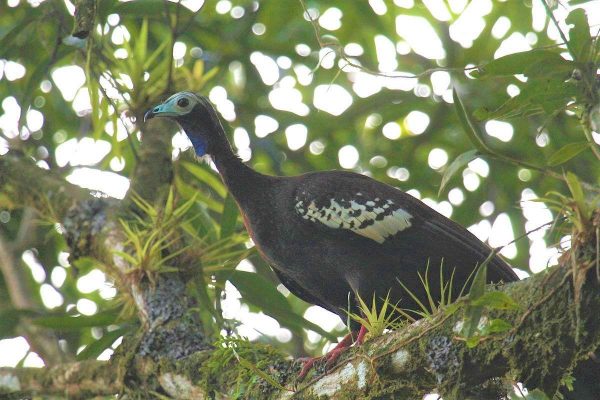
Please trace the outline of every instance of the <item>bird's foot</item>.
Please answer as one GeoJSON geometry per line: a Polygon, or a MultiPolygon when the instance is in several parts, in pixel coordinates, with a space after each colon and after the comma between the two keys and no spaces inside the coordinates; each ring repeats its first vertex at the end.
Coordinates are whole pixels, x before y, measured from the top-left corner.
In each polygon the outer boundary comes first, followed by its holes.
{"type": "Polygon", "coordinates": [[[303,379],[315,366],[315,364],[319,363],[325,360],[325,369],[327,370],[332,367],[340,356],[349,346],[339,348],[337,347],[333,349],[324,356],[314,357],[307,357],[298,359],[298,361],[302,362],[303,364],[302,368],[298,376],[298,379],[303,379]]]}
{"type": "Polygon", "coordinates": [[[365,335],[366,335],[367,331],[365,327],[361,326],[360,330],[356,339],[354,339],[353,334],[349,333],[330,351],[326,355],[318,357],[310,357],[298,359],[304,364],[298,376],[298,379],[303,379],[315,365],[315,363],[325,360],[325,369],[327,370],[333,366],[343,352],[347,350],[352,344],[359,345],[363,344],[365,335]]]}
{"type": "Polygon", "coordinates": [[[298,361],[302,362],[303,364],[302,368],[298,376],[298,379],[301,380],[307,375],[314,366],[315,363],[323,358],[323,356],[321,357],[306,357],[298,359],[298,361]]]}
{"type": "Polygon", "coordinates": [[[364,343],[366,334],[368,333],[367,329],[363,326],[361,325],[356,341],[354,343],[356,346],[361,345],[364,343]]]}
{"type": "Polygon", "coordinates": [[[332,367],[336,362],[343,352],[344,352],[351,346],[346,346],[348,347],[339,348],[335,348],[326,354],[324,357],[326,359],[325,368],[328,369],[332,367]]]}

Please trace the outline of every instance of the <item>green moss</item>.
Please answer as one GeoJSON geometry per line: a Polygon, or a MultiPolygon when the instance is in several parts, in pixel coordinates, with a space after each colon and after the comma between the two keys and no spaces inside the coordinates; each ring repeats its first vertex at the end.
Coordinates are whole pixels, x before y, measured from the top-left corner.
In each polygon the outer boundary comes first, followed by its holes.
{"type": "Polygon", "coordinates": [[[216,348],[202,365],[200,369],[200,383],[208,392],[212,391],[215,395],[217,391],[232,399],[257,398],[267,398],[275,392],[280,390],[290,379],[295,370],[285,355],[272,347],[264,344],[254,343],[238,338],[223,338],[215,344],[216,348]]]}
{"type": "Polygon", "coordinates": [[[206,364],[210,358],[211,354],[207,351],[203,352],[198,352],[191,355],[183,359],[178,361],[175,365],[175,372],[181,375],[185,376],[190,379],[191,382],[198,382],[202,380],[202,376],[201,369],[198,367],[206,364]]]}

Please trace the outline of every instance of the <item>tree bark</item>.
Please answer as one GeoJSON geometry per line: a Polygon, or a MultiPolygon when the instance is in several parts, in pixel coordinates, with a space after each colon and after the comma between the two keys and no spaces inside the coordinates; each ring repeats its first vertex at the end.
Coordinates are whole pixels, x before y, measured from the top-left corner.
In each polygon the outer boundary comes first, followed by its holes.
{"type": "Polygon", "coordinates": [[[596,312],[580,312],[576,310],[595,310],[600,308],[599,284],[590,260],[580,260],[588,275],[581,289],[579,301],[575,301],[575,289],[571,265],[562,265],[527,279],[501,288],[521,305],[520,310],[487,312],[484,318],[502,318],[513,326],[503,334],[486,336],[475,348],[468,348],[464,341],[457,339],[456,326],[465,318],[462,310],[449,315],[442,312],[401,329],[370,340],[357,349],[349,350],[333,368],[326,372],[321,368],[303,382],[296,381],[299,365],[271,348],[259,344],[230,342],[226,348],[201,350],[180,358],[167,355],[157,357],[135,354],[126,379],[137,381],[135,388],[120,376],[128,350],[119,350],[107,367],[101,367],[102,362],[83,363],[85,368],[75,364],[46,370],[6,369],[0,370],[0,392],[39,393],[60,393],[68,386],[71,398],[128,391],[139,393],[162,393],[174,398],[195,399],[217,394],[224,398],[233,397],[242,390],[250,398],[273,399],[310,399],[320,397],[335,399],[358,398],[421,398],[425,393],[436,392],[449,399],[496,399],[510,390],[510,383],[521,382],[530,389],[537,388],[552,396],[581,361],[587,359],[600,343],[600,318],[596,312]],[[96,366],[91,371],[104,371],[101,375],[103,385],[97,385],[88,377],[96,375],[84,369],[90,365],[96,366]],[[38,382],[54,382],[42,390],[38,382]]]}

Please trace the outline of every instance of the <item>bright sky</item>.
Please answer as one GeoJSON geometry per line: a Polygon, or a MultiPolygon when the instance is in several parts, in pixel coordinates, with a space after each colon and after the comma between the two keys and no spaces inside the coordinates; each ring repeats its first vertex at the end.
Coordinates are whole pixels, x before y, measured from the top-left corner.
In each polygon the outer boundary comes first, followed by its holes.
{"type": "MultiPolygon", "coordinates": [[[[352,82],[352,93],[338,84],[319,85],[314,88],[313,106],[335,116],[342,114],[353,102],[353,96],[368,97],[385,87],[405,91],[411,91],[424,98],[433,92],[448,102],[452,102],[449,73],[442,71],[432,73],[429,86],[414,79],[381,77],[369,75],[338,60],[332,51],[321,49],[321,68],[329,69],[344,66],[352,82]]],[[[56,163],[60,166],[70,165],[76,167],[68,178],[70,182],[88,188],[102,191],[113,197],[122,198],[128,190],[129,180],[118,173],[124,168],[122,160],[115,158],[110,161],[110,171],[101,171],[95,166],[110,150],[109,142],[87,138],[66,140],[66,133],[58,131],[53,136],[60,144],[55,151],[56,163]]],[[[273,87],[268,97],[273,108],[305,116],[311,111],[297,87],[311,85],[313,61],[307,59],[306,64],[295,64],[287,57],[274,57],[255,51],[250,58],[264,83],[273,87]]],[[[398,70],[397,56],[413,51],[427,58],[438,59],[446,56],[440,40],[425,18],[399,15],[396,19],[397,42],[381,35],[374,37],[380,71],[395,74],[409,74],[398,70]]],[[[236,128],[233,135],[234,144],[244,161],[251,159],[250,136],[265,137],[271,134],[284,134],[290,150],[295,151],[307,147],[312,154],[321,154],[325,145],[318,139],[307,144],[307,127],[301,124],[283,127],[268,114],[255,117],[253,131],[236,128]]],[[[251,312],[239,302],[240,293],[228,283],[223,308],[226,317],[240,320],[239,333],[253,340],[263,334],[272,335],[283,342],[290,340],[291,334],[270,317],[251,312]]],[[[484,16],[492,12],[491,0],[454,0],[449,2],[453,12],[464,12],[450,27],[451,38],[465,47],[469,47],[484,28],[484,16]]],[[[77,113],[85,113],[90,107],[84,72],[79,66],[66,66],[53,70],[51,80],[42,82],[42,90],[47,91],[55,84],[77,113]]],[[[535,46],[538,32],[543,29],[545,14],[540,1],[533,0],[534,31],[524,34],[516,33],[506,36],[511,20],[501,19],[493,26],[492,35],[498,39],[505,38],[495,53],[496,57],[529,49],[535,46]]],[[[5,138],[0,137],[0,156],[8,151],[6,138],[35,134],[44,124],[44,115],[37,111],[28,111],[26,121],[27,127],[19,133],[17,123],[20,107],[14,96],[1,97],[0,127],[5,138]]],[[[462,185],[451,189],[446,199],[421,199],[448,217],[452,215],[453,208],[464,201],[467,192],[475,191],[489,172],[489,165],[483,159],[475,159],[464,172],[462,185]]],[[[495,210],[492,200],[484,202],[479,209],[482,221],[468,228],[477,236],[495,246],[505,245],[514,238],[508,214],[502,213],[492,220],[488,218],[495,210]]],[[[382,136],[387,140],[398,140],[407,130],[414,135],[422,134],[430,122],[428,115],[416,109],[406,116],[403,124],[368,120],[366,124],[381,125],[382,136]]],[[[387,166],[387,160],[379,155],[363,161],[358,149],[350,144],[338,149],[339,167],[367,172],[369,166],[387,166]]],[[[556,262],[557,250],[547,248],[543,229],[529,236],[532,241],[530,266],[533,271],[539,271],[556,262]]],[[[40,288],[43,301],[47,308],[60,307],[64,301],[58,290],[66,278],[66,255],[63,262],[51,270],[51,285],[45,284],[40,288]]],[[[551,220],[552,215],[543,204],[528,201],[540,195],[526,188],[521,195],[523,210],[529,230],[551,220]]],[[[14,366],[29,350],[24,338],[0,340],[0,366],[14,366]]],[[[110,298],[116,294],[102,272],[95,270],[77,280],[77,288],[85,294],[98,289],[103,297],[110,298]]],[[[235,107],[224,87],[216,86],[208,94],[226,121],[233,121],[236,117],[235,107]]],[[[316,9],[308,9],[324,30],[335,32],[344,22],[343,12],[332,6],[320,15],[316,9]]],[[[342,325],[338,317],[314,305],[307,310],[305,317],[327,329],[342,325]]],[[[368,0],[376,14],[396,13],[414,5],[414,0],[394,0],[393,4],[379,0],[368,0]]],[[[486,133],[505,142],[511,142],[514,131],[510,122],[490,121],[485,126],[486,133]]],[[[14,61],[0,60],[0,79],[14,81],[24,77],[26,68],[14,61]]],[[[443,0],[422,0],[440,22],[450,20],[450,14],[443,0]]],[[[445,149],[437,148],[430,151],[428,162],[430,169],[441,169],[450,161],[445,149]]],[[[234,5],[228,0],[219,0],[215,5],[217,12],[240,19],[245,9],[234,5]]],[[[45,272],[32,255],[25,252],[23,259],[36,281],[43,283],[45,272]]],[[[90,300],[83,299],[71,306],[86,316],[95,313],[98,306],[90,300]]],[[[401,183],[408,180],[411,171],[397,166],[388,166],[387,174],[401,183]]],[[[591,25],[597,30],[600,25],[600,7],[589,2],[586,6],[591,25]]],[[[180,133],[173,137],[174,157],[191,145],[186,136],[180,133]]],[[[120,141],[125,139],[128,127],[119,122],[116,133],[109,123],[105,129],[120,141]]],[[[176,61],[195,51],[178,41],[173,52],[176,61]]],[[[112,41],[118,45],[129,38],[129,33],[122,27],[114,30],[112,41]]],[[[343,50],[350,56],[360,56],[364,50],[358,43],[347,43],[343,50]]],[[[315,49],[306,44],[297,44],[294,49],[301,56],[307,56],[315,49]]],[[[24,366],[42,366],[41,360],[33,353],[29,353],[24,366]]],[[[111,97],[120,100],[120,95],[105,81],[101,83],[111,97]]],[[[183,4],[195,11],[204,1],[184,0],[183,4]]],[[[501,253],[510,258],[516,255],[516,247],[510,244],[501,253]]],[[[251,29],[255,35],[265,34],[265,25],[255,24],[251,29]]],[[[555,14],[560,22],[568,13],[567,9],[559,7],[555,14]]],[[[241,65],[233,63],[229,66],[235,77],[241,73],[241,65]]],[[[110,26],[119,26],[119,16],[111,15],[108,19],[110,26]]],[[[311,332],[308,339],[315,344],[320,340],[319,335],[311,332]]],[[[557,30],[550,24],[549,35],[558,40],[557,30]]],[[[421,198],[419,190],[404,188],[413,196],[421,198]]],[[[251,263],[243,262],[239,269],[253,270],[251,263]]],[[[8,0],[8,5],[13,7],[23,0],[8,0]]],[[[547,143],[541,135],[537,143],[541,148],[547,143]]],[[[519,89],[508,87],[509,94],[516,95],[519,89]]],[[[100,358],[105,359],[112,353],[107,350],[100,358]]],[[[127,57],[126,50],[120,49],[120,56],[127,57]]],[[[519,177],[528,181],[525,170],[519,177]]],[[[521,278],[528,275],[519,271],[521,278]]],[[[72,4],[65,1],[72,10],[72,4]]]]}

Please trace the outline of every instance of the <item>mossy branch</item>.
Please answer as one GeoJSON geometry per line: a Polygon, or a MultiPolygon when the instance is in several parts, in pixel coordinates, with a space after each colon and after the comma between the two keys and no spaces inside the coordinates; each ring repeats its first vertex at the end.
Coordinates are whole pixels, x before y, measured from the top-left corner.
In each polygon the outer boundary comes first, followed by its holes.
{"type": "MultiPolygon", "coordinates": [[[[464,317],[460,310],[451,314],[438,313],[433,318],[421,320],[405,328],[370,340],[356,350],[348,351],[336,366],[325,374],[321,369],[301,383],[296,380],[299,364],[264,345],[246,342],[222,343],[212,348],[199,351],[175,361],[159,358],[136,355],[127,376],[126,387],[118,388],[104,371],[99,376],[105,383],[96,394],[106,394],[111,388],[115,394],[119,388],[137,393],[164,393],[174,398],[201,398],[212,393],[226,398],[244,393],[245,398],[277,399],[350,398],[421,398],[425,393],[438,392],[448,399],[491,399],[509,391],[511,383],[522,382],[531,390],[536,388],[553,395],[600,345],[600,317],[597,313],[576,311],[600,309],[600,284],[595,275],[596,239],[590,235],[572,254],[563,256],[559,267],[498,289],[508,294],[521,306],[518,310],[487,310],[485,318],[502,318],[513,326],[508,331],[483,337],[477,346],[470,348],[456,334],[456,327],[464,317]],[[574,283],[572,261],[586,274],[585,283],[574,283]],[[265,379],[254,368],[270,376],[278,385],[265,379]],[[581,284],[577,300],[575,287],[581,284]]],[[[137,351],[125,342],[111,361],[119,364],[122,355],[137,351]]],[[[7,377],[13,370],[3,370],[0,374],[0,382],[8,382],[7,377]]],[[[84,388],[92,374],[78,377],[84,388]]],[[[39,390],[39,384],[24,380],[31,383],[30,393],[39,390]]],[[[42,381],[43,370],[37,370],[36,380],[42,381]]],[[[28,387],[21,382],[20,391],[28,387]]],[[[111,371],[119,368],[104,368],[111,371]]]]}
{"type": "MultiPolygon", "coordinates": [[[[173,179],[173,170],[171,158],[171,132],[173,128],[169,126],[168,122],[161,120],[155,123],[143,125],[143,139],[139,151],[139,157],[134,170],[131,181],[131,189],[127,198],[133,193],[152,204],[166,194],[167,190],[173,179]]],[[[140,121],[143,120],[143,114],[136,114],[136,120],[140,121]]]]}
{"type": "Polygon", "coordinates": [[[114,369],[108,367],[107,362],[97,361],[86,361],[74,363],[67,363],[47,368],[0,368],[0,397],[7,399],[13,399],[29,398],[33,395],[54,395],[65,396],[71,399],[81,399],[104,395],[111,395],[119,392],[120,388],[117,382],[114,369]]]}
{"type": "Polygon", "coordinates": [[[41,216],[54,222],[59,222],[66,214],[68,209],[77,202],[91,197],[89,191],[68,182],[61,176],[51,171],[38,167],[32,159],[14,152],[10,152],[0,158],[0,191],[6,198],[1,200],[14,208],[28,206],[38,211],[41,216]]]}
{"type": "Polygon", "coordinates": [[[75,21],[72,35],[78,38],[83,39],[87,38],[93,29],[97,6],[95,0],[77,0],[75,3],[75,21]]]}
{"type": "MultiPolygon", "coordinates": [[[[507,331],[482,337],[477,346],[471,348],[458,336],[456,327],[465,318],[461,309],[451,314],[440,313],[429,319],[421,320],[403,329],[376,338],[355,350],[348,351],[334,368],[324,375],[316,375],[303,382],[297,382],[298,365],[261,345],[248,343],[241,347],[210,347],[199,333],[199,323],[186,311],[196,306],[185,294],[185,277],[177,273],[164,274],[153,284],[143,280],[130,280],[132,293],[141,312],[146,315],[143,331],[133,345],[124,344],[115,355],[113,363],[122,363],[122,368],[111,368],[100,362],[66,364],[41,370],[15,369],[0,369],[0,386],[7,393],[67,393],[71,397],[112,394],[122,390],[142,393],[164,393],[175,398],[201,398],[212,393],[230,397],[243,393],[246,398],[276,399],[289,398],[418,398],[435,390],[447,399],[496,398],[508,392],[512,382],[522,382],[530,389],[537,388],[552,396],[600,345],[600,318],[597,313],[581,311],[600,309],[600,281],[596,278],[597,234],[600,216],[597,212],[588,236],[573,238],[573,250],[561,257],[561,265],[522,281],[500,288],[521,306],[518,310],[488,310],[483,317],[490,319],[502,319],[513,327],[507,331]],[[126,379],[118,371],[127,370],[126,379]],[[279,384],[264,379],[265,374],[279,384]]],[[[64,218],[73,212],[73,203],[80,221],[87,221],[92,230],[98,225],[100,231],[88,236],[96,245],[81,248],[91,256],[98,247],[107,251],[120,243],[115,215],[106,211],[114,208],[127,211],[124,204],[109,204],[103,199],[90,200],[88,192],[73,186],[25,159],[10,155],[0,159],[0,182],[12,200],[19,199],[24,204],[49,204],[53,215],[64,218]]],[[[146,198],[149,202],[170,180],[170,160],[162,159],[150,168],[162,165],[162,177],[150,182],[153,192],[146,198]]],[[[132,184],[144,186],[145,177],[155,176],[156,171],[148,174],[141,167],[132,184]]],[[[156,142],[147,148],[150,153],[167,144],[157,136],[156,142]]],[[[71,230],[80,231],[76,223],[71,230]]]]}

